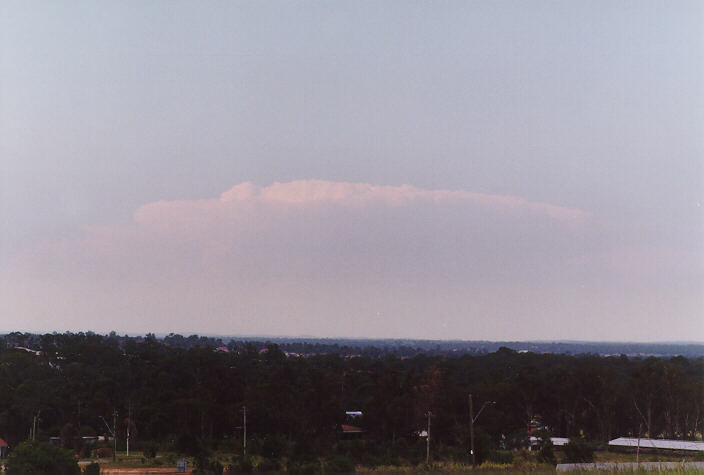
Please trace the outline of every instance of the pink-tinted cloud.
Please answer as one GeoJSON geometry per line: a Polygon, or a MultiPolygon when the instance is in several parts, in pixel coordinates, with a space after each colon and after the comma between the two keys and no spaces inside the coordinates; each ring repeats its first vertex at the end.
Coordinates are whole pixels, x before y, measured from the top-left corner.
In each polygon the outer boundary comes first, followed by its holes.
{"type": "Polygon", "coordinates": [[[321,204],[344,206],[361,206],[375,204],[400,207],[410,205],[414,202],[429,202],[437,205],[471,203],[499,208],[544,213],[551,217],[559,219],[582,219],[586,215],[582,210],[526,200],[515,196],[482,194],[467,191],[433,190],[420,189],[409,185],[393,186],[384,186],[360,183],[333,182],[317,180],[301,180],[287,183],[277,183],[264,187],[260,187],[248,182],[240,184],[221,194],[220,201],[226,203],[243,203],[254,202],[303,206],[321,204]]]}
{"type": "MultiPolygon", "coordinates": [[[[130,222],[86,227],[82,236],[31,248],[15,259],[0,286],[5,311],[21,312],[50,330],[52,321],[79,322],[100,314],[103,329],[253,333],[480,338],[528,338],[536,320],[541,328],[552,328],[540,319],[553,319],[571,309],[568,303],[585,299],[590,290],[623,283],[622,272],[616,273],[592,257],[608,251],[593,230],[593,219],[581,210],[514,197],[445,190],[425,190],[407,185],[387,186],[308,180],[262,186],[244,182],[212,199],[155,202],[139,207],[130,222]],[[437,325],[426,319],[429,314],[439,321],[437,325]]],[[[616,290],[610,294],[615,306],[625,306],[616,290]]],[[[642,284],[637,275],[630,280],[630,290],[642,284]]],[[[580,320],[575,316],[569,328],[578,328],[580,320]]],[[[601,315],[616,313],[600,307],[601,315]]],[[[579,336],[569,332],[550,336],[579,336]]],[[[579,312],[587,313],[589,302],[579,312]]]]}

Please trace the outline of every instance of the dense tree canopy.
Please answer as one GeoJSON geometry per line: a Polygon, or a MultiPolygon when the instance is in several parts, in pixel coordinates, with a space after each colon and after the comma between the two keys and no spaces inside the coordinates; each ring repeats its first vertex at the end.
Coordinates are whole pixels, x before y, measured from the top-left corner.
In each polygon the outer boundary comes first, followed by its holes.
{"type": "Polygon", "coordinates": [[[483,401],[496,401],[485,408],[477,423],[495,447],[539,421],[556,435],[602,441],[619,436],[646,436],[690,439],[702,436],[704,360],[676,357],[668,359],[557,355],[515,352],[506,348],[485,355],[395,357],[346,357],[340,354],[288,355],[275,345],[247,344],[230,345],[230,351],[216,350],[213,342],[187,346],[175,334],[162,341],[151,335],[141,338],[66,333],[29,337],[18,350],[16,340],[0,349],[0,435],[13,446],[28,438],[35,416],[38,420],[36,438],[61,437],[65,445],[76,435],[96,435],[108,432],[101,418],[111,421],[114,409],[118,412],[118,444],[122,448],[128,423],[134,448],[143,442],[191,448],[241,444],[243,407],[247,407],[247,428],[252,450],[269,451],[274,455],[285,446],[297,447],[296,454],[326,450],[340,438],[339,427],[346,421],[345,410],[361,410],[364,415],[353,422],[365,430],[365,438],[391,444],[412,444],[418,441],[415,433],[426,426],[425,412],[433,411],[433,441],[448,447],[466,448],[468,441],[468,394],[473,394],[476,411],[483,401]]]}

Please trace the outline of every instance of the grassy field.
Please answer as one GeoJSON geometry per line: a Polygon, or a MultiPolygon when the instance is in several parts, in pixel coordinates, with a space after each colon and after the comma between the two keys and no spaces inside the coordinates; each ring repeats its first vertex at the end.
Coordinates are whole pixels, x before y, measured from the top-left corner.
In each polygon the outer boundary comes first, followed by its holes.
{"type": "MultiPolygon", "coordinates": [[[[359,465],[355,468],[357,472],[371,474],[395,473],[402,474],[441,473],[464,473],[475,472],[498,473],[555,473],[555,466],[540,464],[529,458],[516,456],[512,464],[501,464],[486,462],[474,468],[464,464],[449,462],[435,462],[427,466],[423,464],[416,466],[388,466],[366,467],[359,465]]],[[[187,457],[181,457],[174,453],[161,453],[153,458],[146,458],[140,453],[131,453],[129,457],[123,452],[117,452],[115,463],[110,459],[102,459],[98,460],[103,468],[175,468],[177,461],[183,459],[187,460],[189,469],[194,467],[195,459],[187,457]]],[[[639,462],[671,462],[696,461],[697,457],[667,454],[640,453],[639,462]]],[[[636,462],[636,453],[629,453],[602,451],[597,451],[593,462],[636,462]]],[[[218,461],[226,468],[238,454],[227,452],[212,453],[209,459],[218,461]]],[[[658,472],[662,473],[704,473],[704,470],[685,470],[679,469],[658,472]]],[[[252,460],[255,470],[261,461],[260,457],[252,456],[252,460]]],[[[96,460],[83,459],[79,462],[83,465],[96,460]]],[[[586,471],[581,473],[609,473],[604,471],[586,471]]],[[[558,452],[556,455],[559,463],[562,454],[558,452]]],[[[635,472],[631,471],[629,473],[656,473],[641,471],[635,472]]]]}

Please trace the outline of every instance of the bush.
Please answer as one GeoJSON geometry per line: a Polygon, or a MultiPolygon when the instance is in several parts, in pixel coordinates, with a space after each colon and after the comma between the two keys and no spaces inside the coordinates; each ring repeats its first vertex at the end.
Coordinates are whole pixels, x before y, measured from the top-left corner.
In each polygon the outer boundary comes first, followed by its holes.
{"type": "Polygon", "coordinates": [[[113,450],[110,448],[106,447],[102,447],[94,450],[94,457],[99,458],[111,458],[113,455],[113,450]]]}
{"type": "Polygon", "coordinates": [[[554,452],[554,446],[551,440],[547,438],[542,444],[538,452],[537,456],[538,462],[553,465],[557,463],[554,452]]]}
{"type": "Polygon", "coordinates": [[[195,463],[195,473],[209,475],[223,475],[224,468],[222,464],[216,459],[214,460],[210,460],[204,457],[197,457],[195,463]]]}
{"type": "Polygon", "coordinates": [[[80,452],[80,458],[89,458],[91,455],[91,446],[87,444],[85,444],[81,447],[80,452]]]}
{"type": "Polygon", "coordinates": [[[513,454],[509,451],[505,451],[495,450],[488,453],[487,461],[491,462],[495,464],[509,464],[513,463],[513,454]]]}
{"type": "Polygon", "coordinates": [[[529,434],[524,430],[517,430],[510,434],[506,442],[507,447],[511,449],[516,449],[520,450],[529,447],[530,443],[529,434]]]}
{"type": "Polygon", "coordinates": [[[97,462],[92,462],[85,467],[84,471],[84,475],[100,475],[100,466],[97,462]]]}
{"type": "Polygon", "coordinates": [[[70,452],[45,442],[24,442],[17,446],[10,457],[7,462],[7,472],[14,475],[35,474],[76,475],[80,475],[81,471],[76,461],[70,452]]]}
{"type": "Polygon", "coordinates": [[[174,448],[177,453],[188,456],[199,457],[203,457],[207,455],[207,450],[203,443],[200,439],[189,433],[184,433],[175,440],[174,448]]]}
{"type": "Polygon", "coordinates": [[[275,472],[280,471],[281,466],[280,462],[276,459],[267,458],[263,458],[257,466],[257,472],[275,472]]]}
{"type": "Polygon", "coordinates": [[[157,446],[154,444],[149,444],[144,447],[143,452],[143,456],[148,459],[152,459],[156,457],[157,453],[157,446]]]}
{"type": "Polygon", "coordinates": [[[536,469],[537,465],[532,459],[531,455],[525,450],[520,450],[514,458],[513,463],[513,468],[515,471],[524,472],[522,473],[533,471],[536,469]]]}
{"type": "Polygon", "coordinates": [[[565,457],[564,462],[569,463],[589,463],[593,462],[594,458],[595,447],[594,444],[590,443],[583,439],[579,438],[571,438],[564,448],[565,457]]]}
{"type": "Polygon", "coordinates": [[[253,472],[253,465],[251,459],[248,457],[232,456],[232,464],[230,467],[234,473],[249,473],[253,472]]]}
{"type": "Polygon", "coordinates": [[[293,475],[315,475],[321,473],[320,466],[314,463],[298,463],[290,462],[287,466],[287,472],[293,475]]]}
{"type": "Polygon", "coordinates": [[[267,436],[264,440],[261,447],[261,455],[265,457],[272,458],[279,458],[285,455],[287,451],[288,445],[286,439],[280,436],[267,436]]]}
{"type": "MultiPolygon", "coordinates": [[[[475,428],[474,433],[474,445],[476,465],[481,465],[485,459],[486,460],[490,453],[494,451],[494,445],[491,438],[487,432],[480,428],[475,428]]],[[[471,453],[470,458],[471,460],[471,453]]]]}
{"type": "Polygon", "coordinates": [[[355,464],[353,460],[349,458],[340,456],[336,456],[326,460],[325,465],[325,473],[351,473],[355,471],[355,464]]]}

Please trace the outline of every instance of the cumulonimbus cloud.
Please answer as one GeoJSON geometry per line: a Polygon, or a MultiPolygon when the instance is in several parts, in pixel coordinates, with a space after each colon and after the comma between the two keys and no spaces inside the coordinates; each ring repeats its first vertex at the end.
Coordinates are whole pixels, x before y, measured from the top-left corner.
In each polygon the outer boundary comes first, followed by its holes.
{"type": "MultiPolygon", "coordinates": [[[[73,312],[79,307],[102,308],[104,314],[115,314],[122,307],[156,321],[205,310],[211,316],[257,314],[259,323],[251,327],[218,321],[226,331],[273,332],[279,324],[288,333],[312,332],[325,326],[329,335],[337,328],[359,335],[366,332],[346,329],[340,319],[359,314],[365,305],[383,307],[404,306],[390,319],[367,321],[368,325],[385,326],[376,333],[393,334],[394,325],[404,325],[402,316],[417,312],[419,307],[438,308],[461,304],[466,289],[488,289],[502,294],[513,286],[561,279],[559,267],[580,253],[580,238],[591,217],[577,209],[515,197],[448,190],[427,190],[407,185],[395,186],[303,180],[262,186],[242,182],[212,199],[160,201],[139,206],[130,222],[85,227],[83,236],[32,248],[16,259],[10,272],[14,280],[5,287],[13,300],[25,295],[23,303],[54,310],[62,306],[30,299],[34,291],[74,302],[73,312]],[[449,292],[452,296],[438,301],[438,295],[449,292]]],[[[166,319],[161,325],[166,332],[184,326],[169,327],[166,319]]]]}
{"type": "Polygon", "coordinates": [[[0,313],[9,321],[20,314],[24,328],[44,330],[76,329],[237,333],[459,338],[606,337],[599,328],[613,328],[613,319],[627,326],[627,316],[665,311],[688,332],[697,330],[692,313],[701,302],[701,262],[664,249],[614,246],[609,240],[614,233],[583,210],[516,197],[447,190],[427,190],[407,185],[395,186],[304,180],[263,186],[242,182],[212,199],[160,201],[139,206],[130,222],[85,227],[81,236],[30,247],[3,270],[0,279],[0,313]]]}
{"type": "Polygon", "coordinates": [[[361,274],[365,268],[406,275],[411,267],[419,273],[441,269],[440,274],[470,273],[478,267],[504,266],[519,267],[523,261],[530,262],[570,246],[574,233],[581,229],[588,214],[578,209],[531,201],[519,197],[446,190],[425,190],[408,185],[392,186],[312,180],[303,180],[260,186],[246,182],[235,186],[213,199],[160,201],[143,205],[134,212],[134,220],[129,223],[85,227],[81,240],[55,244],[42,251],[32,250],[35,263],[57,262],[55,269],[76,266],[120,274],[119,269],[132,261],[135,268],[152,268],[154,272],[174,272],[202,267],[245,268],[255,276],[314,274],[345,275],[357,268],[361,274]]]}

